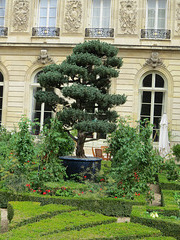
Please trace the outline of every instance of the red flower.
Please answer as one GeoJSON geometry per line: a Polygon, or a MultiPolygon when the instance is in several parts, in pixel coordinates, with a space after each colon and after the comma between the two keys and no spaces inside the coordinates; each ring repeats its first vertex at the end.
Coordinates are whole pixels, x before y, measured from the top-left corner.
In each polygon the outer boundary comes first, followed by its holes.
{"type": "Polygon", "coordinates": [[[29,159],[27,162],[29,163],[29,159]]]}
{"type": "Polygon", "coordinates": [[[84,193],[83,191],[82,194],[84,193]]]}
{"type": "Polygon", "coordinates": [[[47,193],[48,191],[48,193],[52,191],[48,190],[47,193]]]}
{"type": "Polygon", "coordinates": [[[102,188],[99,189],[102,190],[102,188]]]}
{"type": "Polygon", "coordinates": [[[116,198],[117,198],[117,196],[113,197],[116,198]]]}
{"type": "Polygon", "coordinates": [[[29,187],[29,184],[26,184],[27,187],[29,187]]]}
{"type": "Polygon", "coordinates": [[[140,196],[140,193],[138,193],[138,196],[140,196]]]}
{"type": "Polygon", "coordinates": [[[33,190],[33,192],[36,192],[36,190],[33,190]]]}
{"type": "Polygon", "coordinates": [[[43,192],[43,195],[46,195],[46,192],[43,192]]]}
{"type": "Polygon", "coordinates": [[[135,192],[136,197],[137,195],[137,193],[135,192]]]}
{"type": "Polygon", "coordinates": [[[84,176],[85,180],[87,177],[88,176],[84,176]]]}
{"type": "Polygon", "coordinates": [[[102,179],[104,178],[100,179],[101,182],[106,180],[102,179]]]}
{"type": "Polygon", "coordinates": [[[43,167],[43,171],[44,170],[47,168],[43,167]]]}

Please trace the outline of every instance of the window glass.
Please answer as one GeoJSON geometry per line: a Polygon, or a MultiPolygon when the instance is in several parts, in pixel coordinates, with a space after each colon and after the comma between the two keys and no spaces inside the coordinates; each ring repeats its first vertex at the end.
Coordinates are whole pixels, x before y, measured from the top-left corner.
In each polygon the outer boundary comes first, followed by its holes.
{"type": "Polygon", "coordinates": [[[3,27],[4,25],[5,10],[5,0],[0,0],[0,26],[3,27]]]}
{"type": "Polygon", "coordinates": [[[165,29],[166,25],[166,4],[167,0],[148,0],[148,4],[147,21],[147,28],[152,29],[165,29]]]}
{"type": "MultiPolygon", "coordinates": [[[[42,103],[37,102],[34,96],[35,96],[36,92],[42,90],[42,91],[45,90],[41,88],[37,82],[37,78],[38,76],[41,72],[35,75],[34,82],[32,85],[33,91],[32,108],[32,121],[35,121],[40,123],[40,125],[36,125],[32,130],[33,133],[37,135],[41,130],[44,124],[49,123],[50,118],[52,118],[52,110],[50,106],[44,103],[40,104],[42,103]]],[[[50,91],[55,91],[52,89],[47,89],[50,91]]]]}
{"type": "Polygon", "coordinates": [[[143,87],[152,87],[152,74],[150,74],[146,76],[143,81],[143,87]]]}
{"type": "Polygon", "coordinates": [[[158,141],[159,139],[159,130],[160,126],[159,125],[164,108],[165,96],[166,89],[164,88],[165,86],[165,81],[159,74],[153,73],[144,77],[140,91],[141,95],[141,103],[140,118],[141,120],[148,119],[153,126],[153,128],[152,137],[154,141],[158,141]]]}
{"type": "Polygon", "coordinates": [[[111,0],[92,0],[92,6],[93,4],[92,13],[92,27],[95,28],[109,28],[110,24],[110,12],[111,0]]]}
{"type": "Polygon", "coordinates": [[[56,25],[56,15],[57,7],[56,9],[57,4],[57,0],[40,0],[39,18],[39,27],[55,27],[56,25]]]}
{"type": "Polygon", "coordinates": [[[156,74],[155,83],[155,87],[163,88],[164,86],[164,81],[162,77],[160,75],[156,74]]]}
{"type": "Polygon", "coordinates": [[[0,84],[1,82],[0,89],[0,127],[1,125],[2,119],[2,115],[3,101],[3,86],[4,78],[1,72],[0,73],[0,84]]]}

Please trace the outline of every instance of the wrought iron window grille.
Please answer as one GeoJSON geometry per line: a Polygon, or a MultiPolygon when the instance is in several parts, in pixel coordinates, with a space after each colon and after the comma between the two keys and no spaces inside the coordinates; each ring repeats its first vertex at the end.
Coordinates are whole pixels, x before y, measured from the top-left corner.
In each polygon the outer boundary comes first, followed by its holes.
{"type": "Polygon", "coordinates": [[[114,37],[114,29],[112,28],[86,28],[85,31],[85,37],[99,38],[103,38],[114,37]]]}
{"type": "Polygon", "coordinates": [[[141,38],[154,39],[170,39],[171,35],[171,30],[163,29],[141,29],[141,38]]]}
{"type": "Polygon", "coordinates": [[[6,27],[0,27],[0,36],[7,36],[8,34],[8,28],[6,27]]]}
{"type": "Polygon", "coordinates": [[[56,37],[60,35],[60,28],[52,27],[33,27],[32,30],[32,36],[36,36],[49,37],[56,37]]]}

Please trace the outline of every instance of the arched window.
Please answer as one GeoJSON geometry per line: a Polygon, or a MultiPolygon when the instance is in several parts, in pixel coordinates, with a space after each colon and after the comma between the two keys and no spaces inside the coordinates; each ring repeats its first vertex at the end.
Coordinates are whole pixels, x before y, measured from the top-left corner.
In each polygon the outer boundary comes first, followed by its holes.
{"type": "Polygon", "coordinates": [[[0,73],[0,127],[2,123],[2,114],[3,100],[3,92],[4,78],[1,72],[0,73]]]}
{"type": "Polygon", "coordinates": [[[165,104],[165,98],[167,89],[166,88],[166,83],[161,75],[160,75],[156,73],[152,73],[147,75],[143,78],[142,83],[140,87],[141,104],[140,111],[140,120],[149,119],[150,123],[154,125],[153,130],[153,138],[156,143],[159,139],[159,135],[160,123],[161,117],[165,110],[166,109],[165,104]]]}
{"type": "Polygon", "coordinates": [[[37,91],[41,90],[45,90],[44,88],[40,87],[40,85],[41,84],[37,83],[37,79],[38,75],[42,72],[40,72],[35,75],[34,81],[31,85],[33,89],[32,109],[32,114],[31,118],[34,123],[35,121],[40,123],[40,126],[36,126],[33,133],[37,135],[39,134],[39,133],[42,129],[44,124],[49,123],[50,118],[52,118],[52,112],[51,107],[44,103],[41,104],[36,101],[35,97],[34,97],[37,91]]]}

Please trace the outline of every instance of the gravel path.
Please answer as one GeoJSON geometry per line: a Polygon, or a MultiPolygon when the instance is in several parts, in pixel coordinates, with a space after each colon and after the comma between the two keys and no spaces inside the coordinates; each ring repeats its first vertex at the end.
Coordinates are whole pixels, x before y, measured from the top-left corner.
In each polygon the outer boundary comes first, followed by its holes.
{"type": "Polygon", "coordinates": [[[7,231],[8,231],[8,224],[7,213],[7,209],[1,209],[1,233],[3,233],[7,231]]]}

